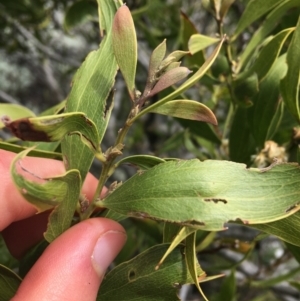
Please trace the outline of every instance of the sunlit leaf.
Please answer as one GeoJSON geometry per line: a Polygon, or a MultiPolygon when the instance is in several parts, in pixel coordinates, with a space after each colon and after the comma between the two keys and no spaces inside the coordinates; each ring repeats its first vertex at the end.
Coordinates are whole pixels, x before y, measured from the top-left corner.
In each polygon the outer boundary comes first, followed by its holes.
{"type": "Polygon", "coordinates": [[[189,46],[188,44],[189,50],[192,55],[214,44],[220,41],[220,38],[214,38],[199,34],[196,34],[192,35],[189,41],[189,46]]]}
{"type": "Polygon", "coordinates": [[[2,265],[0,265],[0,301],[4,301],[11,300],[14,295],[15,295],[18,288],[21,283],[22,279],[14,272],[6,267],[2,265]]]}
{"type": "Polygon", "coordinates": [[[4,120],[7,115],[11,121],[13,121],[21,118],[30,117],[34,117],[35,115],[32,111],[25,107],[19,105],[13,104],[6,104],[0,103],[0,129],[6,126],[5,125],[3,122],[3,118],[4,120]]]}
{"type": "Polygon", "coordinates": [[[287,56],[287,60],[288,70],[286,75],[282,81],[280,87],[282,96],[287,107],[294,117],[299,121],[300,119],[299,96],[300,69],[299,51],[300,39],[300,17],[298,23],[291,42],[288,49],[287,56]]]}
{"type": "Polygon", "coordinates": [[[137,41],[135,28],[131,14],[127,6],[123,4],[118,10],[114,18],[112,32],[112,43],[114,52],[117,62],[125,80],[131,99],[134,100],[135,98],[135,79],[137,60],[137,41]]]}
{"type": "Polygon", "coordinates": [[[157,113],[170,116],[199,121],[206,122],[210,123],[217,126],[217,121],[215,116],[213,112],[206,106],[196,101],[183,99],[181,100],[175,100],[168,102],[161,106],[150,111],[153,113],[157,113]]]}
{"type": "Polygon", "coordinates": [[[284,218],[296,212],[300,207],[298,206],[300,193],[295,184],[300,175],[300,170],[298,164],[278,164],[267,170],[253,169],[246,169],[246,165],[226,161],[208,160],[202,162],[198,160],[178,161],[172,161],[157,165],[149,170],[135,175],[117,189],[104,200],[98,201],[97,206],[111,209],[125,215],[148,218],[176,223],[204,230],[216,231],[225,229],[224,222],[240,220],[245,224],[266,223],[284,218]]]}
{"type": "MultiPolygon", "coordinates": [[[[182,285],[193,281],[187,270],[183,253],[183,247],[177,247],[168,257],[159,270],[155,271],[154,268],[158,261],[167,250],[169,244],[157,245],[147,250],[131,260],[123,263],[119,265],[107,274],[104,279],[97,297],[97,300],[123,301],[128,300],[161,301],[170,301],[179,300],[178,295],[178,291],[182,285]]],[[[198,268],[197,272],[202,271],[198,268]]]]}
{"type": "MultiPolygon", "coordinates": [[[[114,16],[120,4],[114,1],[110,1],[98,0],[101,31],[105,30],[105,35],[101,42],[99,49],[90,53],[75,75],[73,81],[72,89],[67,99],[66,108],[66,112],[70,113],[75,112],[82,112],[86,114],[88,118],[94,122],[99,134],[99,141],[101,142],[105,132],[109,119],[111,107],[107,102],[110,94],[113,87],[118,67],[113,52],[111,39],[111,28],[114,16]]],[[[94,159],[94,154],[81,140],[78,136],[73,135],[64,139],[61,145],[67,169],[79,169],[83,181],[94,159]]]]}

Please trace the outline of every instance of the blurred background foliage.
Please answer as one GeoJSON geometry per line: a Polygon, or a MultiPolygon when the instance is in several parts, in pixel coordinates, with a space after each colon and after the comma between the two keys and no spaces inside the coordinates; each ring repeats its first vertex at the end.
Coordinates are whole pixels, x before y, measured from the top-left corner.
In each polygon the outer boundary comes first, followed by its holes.
{"type": "MultiPolygon", "coordinates": [[[[248,103],[256,84],[255,78],[248,77],[247,85],[237,86],[234,94],[241,96],[233,114],[231,89],[227,80],[232,71],[224,49],[207,75],[195,86],[185,93],[186,98],[197,100],[205,104],[213,110],[218,120],[218,126],[153,114],[148,114],[134,125],[127,139],[125,154],[152,154],[164,157],[211,159],[222,159],[245,163],[249,166],[265,166],[271,164],[274,157],[290,161],[297,161],[299,134],[298,123],[284,107],[280,97],[276,109],[270,108],[271,118],[264,114],[266,105],[262,108],[253,103],[248,103]],[[266,129],[265,119],[269,130],[270,121],[277,114],[271,136],[261,132],[266,129]],[[257,112],[261,114],[260,119],[252,118],[257,112]]],[[[98,22],[96,1],[85,0],[77,1],[69,0],[0,0],[0,103],[21,104],[38,114],[64,100],[69,92],[72,77],[88,53],[97,48],[101,40],[98,22]]],[[[226,273],[227,277],[201,285],[210,300],[254,300],[299,300],[299,265],[293,255],[297,252],[274,237],[258,235],[258,231],[237,225],[230,225],[230,230],[220,233],[210,233],[199,231],[197,247],[200,263],[208,274],[226,273]]],[[[175,0],[129,0],[125,2],[133,14],[138,39],[138,65],[136,85],[141,91],[146,81],[149,58],[153,49],[166,38],[169,52],[179,49],[187,50],[190,36],[196,32],[213,37],[219,34],[220,29],[209,7],[209,1],[175,0]]],[[[130,218],[124,222],[128,232],[128,243],[115,262],[123,262],[162,239],[162,224],[130,218]]],[[[101,149],[106,149],[112,144],[118,130],[126,119],[130,106],[122,77],[118,75],[116,84],[115,107],[101,149]]],[[[230,46],[233,62],[237,60],[252,36],[265,19],[264,15],[244,30],[230,46]]],[[[224,20],[223,32],[231,37],[249,0],[235,0],[224,20]]],[[[300,11],[299,4],[294,5],[276,19],[268,36],[272,36],[289,27],[296,26],[300,11]]],[[[203,64],[205,53],[199,52],[184,59],[183,64],[193,70],[203,64]]],[[[0,244],[0,262],[16,269],[17,264],[8,254],[1,239],[0,244]]],[[[124,181],[136,171],[131,167],[117,170],[112,180],[124,181]]],[[[202,300],[192,287],[184,287],[181,292],[182,300],[202,300]]],[[[9,139],[9,132],[1,131],[1,139],[9,139]]],[[[92,170],[97,176],[100,167],[96,162],[92,170]]],[[[281,53],[286,52],[290,39],[283,46],[281,53]]],[[[261,97],[269,97],[272,87],[261,97]]],[[[158,100],[166,91],[154,97],[153,101],[158,100]]]]}

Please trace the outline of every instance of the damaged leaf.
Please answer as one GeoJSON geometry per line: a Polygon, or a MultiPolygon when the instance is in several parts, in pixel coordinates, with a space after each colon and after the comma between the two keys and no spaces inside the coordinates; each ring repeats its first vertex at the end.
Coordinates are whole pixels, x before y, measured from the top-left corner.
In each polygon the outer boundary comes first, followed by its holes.
{"type": "MultiPolygon", "coordinates": [[[[132,259],[119,265],[109,272],[104,278],[96,300],[124,301],[127,300],[170,301],[179,300],[178,296],[179,290],[183,284],[192,283],[193,281],[187,269],[182,246],[176,248],[168,257],[159,270],[155,271],[154,268],[158,261],[167,250],[168,244],[157,245],[149,249],[132,259]]],[[[197,271],[200,275],[202,271],[198,264],[197,271]]]]}
{"type": "Polygon", "coordinates": [[[88,119],[84,113],[66,113],[57,115],[41,117],[24,118],[12,121],[7,120],[5,123],[6,127],[10,129],[14,135],[22,140],[29,141],[45,141],[45,142],[62,140],[67,135],[78,134],[82,139],[82,141],[92,149],[97,150],[99,142],[99,135],[95,124],[89,119],[88,119]]]}
{"type": "Polygon", "coordinates": [[[40,212],[55,208],[50,217],[49,226],[45,236],[49,243],[64,231],[70,227],[73,215],[79,198],[81,184],[80,173],[76,170],[70,170],[62,175],[49,178],[42,178],[37,175],[35,175],[22,166],[22,158],[24,158],[31,149],[22,152],[16,156],[11,165],[11,172],[13,180],[17,188],[24,198],[29,202],[40,212]]]}
{"type": "Polygon", "coordinates": [[[271,168],[262,170],[253,168],[247,170],[246,165],[227,161],[207,160],[202,162],[198,160],[183,161],[162,163],[140,174],[136,174],[102,201],[97,202],[98,206],[107,208],[128,216],[142,217],[171,222],[204,230],[215,231],[226,229],[225,222],[241,220],[245,224],[251,224],[266,223],[284,218],[298,211],[299,207],[300,192],[295,184],[300,175],[300,170],[298,164],[277,164],[271,168]]]}

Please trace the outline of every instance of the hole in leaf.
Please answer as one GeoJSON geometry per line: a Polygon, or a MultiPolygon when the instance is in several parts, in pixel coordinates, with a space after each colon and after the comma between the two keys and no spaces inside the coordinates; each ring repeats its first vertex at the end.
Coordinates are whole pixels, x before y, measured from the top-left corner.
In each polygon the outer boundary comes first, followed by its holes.
{"type": "Polygon", "coordinates": [[[137,273],[133,270],[130,270],[128,273],[128,277],[129,281],[131,281],[135,280],[136,274],[137,273]]]}
{"type": "Polygon", "coordinates": [[[23,189],[21,190],[23,194],[27,194],[27,190],[25,188],[21,188],[23,189]]]}

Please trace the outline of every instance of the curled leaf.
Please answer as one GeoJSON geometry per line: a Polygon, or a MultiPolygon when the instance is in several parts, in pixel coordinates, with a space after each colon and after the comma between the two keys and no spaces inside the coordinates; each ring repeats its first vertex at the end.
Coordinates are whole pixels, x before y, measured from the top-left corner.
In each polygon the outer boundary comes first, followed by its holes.
{"type": "Polygon", "coordinates": [[[179,100],[170,101],[165,104],[150,111],[151,112],[185,119],[201,121],[210,123],[217,126],[217,121],[215,116],[213,112],[206,106],[196,101],[183,99],[179,100]]]}
{"type": "Polygon", "coordinates": [[[14,135],[22,140],[29,141],[45,141],[45,142],[62,140],[67,135],[76,134],[82,137],[82,141],[92,149],[97,150],[99,142],[99,136],[95,124],[83,113],[66,113],[57,115],[38,117],[24,118],[12,121],[8,118],[4,120],[6,127],[10,129],[14,135]]]}
{"type": "Polygon", "coordinates": [[[136,33],[133,20],[130,11],[126,5],[122,5],[117,11],[113,21],[112,34],[112,43],[113,49],[117,62],[125,80],[131,99],[134,100],[135,98],[135,79],[137,60],[137,42],[136,33]]]}

